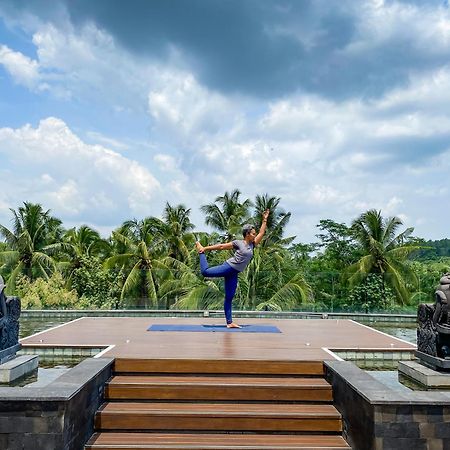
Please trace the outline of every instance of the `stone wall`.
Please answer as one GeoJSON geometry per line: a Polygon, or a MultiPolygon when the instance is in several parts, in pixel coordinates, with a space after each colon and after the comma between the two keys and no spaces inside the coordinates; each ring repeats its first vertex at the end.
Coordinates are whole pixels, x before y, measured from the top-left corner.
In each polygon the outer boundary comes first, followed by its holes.
{"type": "Polygon", "coordinates": [[[91,358],[82,362],[47,386],[42,388],[16,388],[0,387],[0,448],[11,450],[82,450],[86,441],[93,434],[94,414],[103,401],[104,387],[105,383],[112,375],[112,358],[91,358]]]}
{"type": "Polygon", "coordinates": [[[326,378],[332,384],[336,408],[342,413],[344,424],[344,436],[354,450],[450,450],[450,392],[422,391],[396,391],[386,386],[350,362],[342,361],[326,361],[326,378]]]}

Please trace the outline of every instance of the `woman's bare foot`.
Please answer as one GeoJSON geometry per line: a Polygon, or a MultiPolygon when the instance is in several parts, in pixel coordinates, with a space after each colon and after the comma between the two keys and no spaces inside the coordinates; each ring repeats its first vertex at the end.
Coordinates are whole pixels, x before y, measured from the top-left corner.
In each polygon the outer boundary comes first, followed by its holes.
{"type": "Polygon", "coordinates": [[[241,326],[233,322],[228,324],[227,323],[227,328],[242,328],[241,326]]]}
{"type": "Polygon", "coordinates": [[[204,253],[204,247],[200,244],[201,243],[197,241],[195,244],[196,248],[199,254],[200,253],[204,253]]]}

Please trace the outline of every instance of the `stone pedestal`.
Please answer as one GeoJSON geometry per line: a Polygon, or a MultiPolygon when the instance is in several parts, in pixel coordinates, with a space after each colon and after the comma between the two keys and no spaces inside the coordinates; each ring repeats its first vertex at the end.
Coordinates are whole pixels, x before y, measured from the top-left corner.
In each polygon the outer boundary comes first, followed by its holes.
{"type": "Polygon", "coordinates": [[[404,375],[431,389],[446,388],[450,388],[450,373],[440,372],[424,365],[416,361],[400,361],[398,365],[398,372],[404,375]]]}
{"type": "Polygon", "coordinates": [[[38,363],[39,357],[36,355],[22,355],[0,365],[0,383],[9,383],[30,373],[38,368],[38,363]]]}

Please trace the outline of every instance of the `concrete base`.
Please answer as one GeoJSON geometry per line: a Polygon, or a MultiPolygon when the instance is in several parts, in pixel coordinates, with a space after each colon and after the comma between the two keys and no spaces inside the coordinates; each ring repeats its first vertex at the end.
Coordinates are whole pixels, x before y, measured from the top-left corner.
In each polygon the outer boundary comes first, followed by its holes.
{"type": "Polygon", "coordinates": [[[450,373],[450,359],[446,359],[429,355],[425,353],[419,351],[415,351],[415,356],[427,365],[436,370],[450,373]]]}
{"type": "Polygon", "coordinates": [[[420,363],[415,361],[399,361],[398,368],[399,373],[403,374],[425,386],[432,388],[450,388],[450,373],[439,372],[420,363]]]}
{"type": "Polygon", "coordinates": [[[24,376],[38,368],[38,364],[39,358],[37,355],[23,355],[15,358],[3,364],[0,364],[0,383],[9,383],[19,378],[24,376]]]}

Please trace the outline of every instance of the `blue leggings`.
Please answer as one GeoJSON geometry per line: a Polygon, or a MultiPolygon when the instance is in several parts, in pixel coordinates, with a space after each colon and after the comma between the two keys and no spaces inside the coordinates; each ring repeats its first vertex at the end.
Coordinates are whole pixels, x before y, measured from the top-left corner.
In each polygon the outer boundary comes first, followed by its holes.
{"type": "Polygon", "coordinates": [[[227,324],[232,323],[232,300],[235,294],[237,286],[239,272],[233,268],[226,262],[219,266],[209,267],[204,253],[199,253],[200,263],[201,274],[206,277],[224,277],[225,292],[224,309],[227,324]]]}

